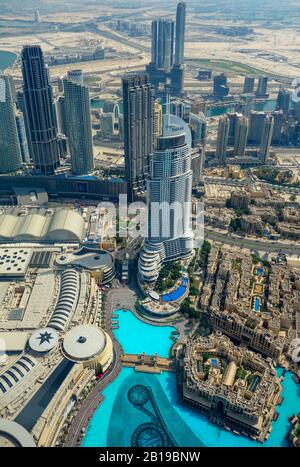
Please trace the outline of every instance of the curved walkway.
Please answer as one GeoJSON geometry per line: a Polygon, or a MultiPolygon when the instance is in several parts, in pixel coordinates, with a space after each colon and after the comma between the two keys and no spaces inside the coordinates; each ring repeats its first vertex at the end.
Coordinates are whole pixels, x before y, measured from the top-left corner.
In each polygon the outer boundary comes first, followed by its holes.
{"type": "Polygon", "coordinates": [[[108,384],[110,384],[118,375],[122,369],[121,355],[123,355],[123,350],[113,333],[111,327],[111,317],[113,310],[108,304],[110,300],[109,298],[115,289],[109,291],[107,295],[107,303],[105,304],[106,322],[105,328],[112,339],[114,350],[114,357],[111,366],[105,375],[95,385],[84,401],[83,401],[70,425],[69,430],[64,443],[64,447],[72,447],[80,445],[82,438],[82,429],[87,427],[95,411],[103,400],[102,392],[108,384]]]}
{"type": "Polygon", "coordinates": [[[121,356],[123,353],[122,349],[118,342],[114,339],[114,359],[110,370],[106,373],[102,379],[98,381],[81,405],[71,424],[64,443],[64,447],[72,447],[80,445],[82,438],[82,429],[87,427],[94,413],[105,397],[101,394],[105,387],[113,381],[117,377],[120,372],[122,367],[121,360],[121,356]]]}

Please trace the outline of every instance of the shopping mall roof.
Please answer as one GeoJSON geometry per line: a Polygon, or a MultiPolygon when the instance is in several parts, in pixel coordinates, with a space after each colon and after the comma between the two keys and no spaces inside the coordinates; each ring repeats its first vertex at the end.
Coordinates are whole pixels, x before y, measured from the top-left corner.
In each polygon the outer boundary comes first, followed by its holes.
{"type": "Polygon", "coordinates": [[[19,424],[13,421],[5,419],[0,418],[0,447],[37,447],[32,436],[28,431],[19,424]]]}
{"type": "Polygon", "coordinates": [[[31,249],[21,248],[0,248],[0,276],[5,277],[21,277],[25,275],[31,259],[32,251],[31,249]]]}
{"type": "Polygon", "coordinates": [[[58,333],[54,329],[47,327],[34,331],[29,340],[29,344],[32,350],[39,352],[46,352],[52,349],[58,345],[59,337],[58,333]]]}
{"type": "Polygon", "coordinates": [[[77,212],[73,210],[62,208],[51,210],[41,209],[37,208],[23,211],[18,208],[9,208],[0,215],[0,241],[26,242],[26,241],[71,242],[79,242],[82,240],[84,231],[84,221],[81,215],[77,212]]]}
{"type": "Polygon", "coordinates": [[[57,266],[65,267],[70,266],[76,266],[88,270],[93,271],[93,270],[97,271],[103,268],[108,268],[113,266],[113,258],[111,254],[105,250],[93,248],[82,247],[78,250],[74,252],[68,253],[64,253],[55,260],[57,266]]]}
{"type": "Polygon", "coordinates": [[[24,381],[24,377],[26,379],[35,368],[37,364],[37,362],[31,355],[27,354],[21,354],[23,355],[2,373],[0,375],[0,396],[4,395],[16,387],[20,383],[24,381]]]}
{"type": "Polygon", "coordinates": [[[60,273],[60,290],[58,299],[54,311],[48,324],[48,327],[63,331],[70,319],[72,314],[75,310],[78,301],[80,285],[80,279],[79,274],[76,270],[72,269],[68,269],[60,273]]]}
{"type": "Polygon", "coordinates": [[[106,344],[106,340],[104,332],[98,327],[91,325],[79,325],[76,326],[66,333],[63,343],[63,348],[68,359],[69,358],[73,361],[83,361],[90,360],[94,358],[101,353],[104,349],[106,344]]]}
{"type": "Polygon", "coordinates": [[[28,332],[18,331],[13,331],[9,332],[0,332],[0,347],[1,351],[2,349],[6,351],[7,352],[20,352],[24,351],[28,338],[28,332]]]}

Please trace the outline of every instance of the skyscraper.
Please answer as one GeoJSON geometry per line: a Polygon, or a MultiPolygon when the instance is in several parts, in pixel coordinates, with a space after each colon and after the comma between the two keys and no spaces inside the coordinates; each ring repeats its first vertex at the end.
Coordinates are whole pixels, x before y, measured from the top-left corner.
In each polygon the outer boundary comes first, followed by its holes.
{"type": "Polygon", "coordinates": [[[254,106],[254,95],[252,94],[243,94],[242,96],[241,94],[241,99],[239,102],[235,104],[235,111],[239,113],[241,113],[248,118],[249,118],[254,106]]]}
{"type": "Polygon", "coordinates": [[[66,119],[66,136],[68,137],[71,157],[72,172],[77,175],[91,174],[94,170],[93,145],[92,141],[91,114],[89,93],[88,87],[83,84],[83,76],[81,70],[72,70],[63,78],[64,90],[64,108],[66,119]]]}
{"type": "Polygon", "coordinates": [[[163,116],[162,105],[158,102],[156,101],[154,105],[154,125],[153,129],[154,141],[154,148],[156,145],[157,137],[161,135],[162,131],[162,114],[163,116]]]}
{"type": "Polygon", "coordinates": [[[30,135],[30,141],[33,153],[33,161],[36,172],[46,175],[52,175],[59,164],[59,154],[56,133],[56,121],[51,87],[48,70],[45,64],[43,54],[40,46],[33,45],[23,47],[21,55],[22,61],[23,87],[24,97],[30,135]]]}
{"type": "Polygon", "coordinates": [[[251,94],[254,92],[255,78],[251,76],[245,76],[243,89],[243,93],[246,94],[251,94]]]}
{"type": "Polygon", "coordinates": [[[157,148],[150,157],[150,172],[147,184],[148,224],[148,236],[144,244],[139,260],[139,278],[141,282],[151,284],[156,281],[161,265],[165,262],[181,259],[190,255],[193,248],[193,237],[190,224],[192,184],[193,176],[191,168],[191,150],[187,142],[189,129],[183,121],[181,127],[168,122],[169,115],[164,115],[163,135],[158,138],[157,148]]]}
{"type": "Polygon", "coordinates": [[[229,125],[228,144],[230,146],[234,146],[237,132],[238,126],[239,121],[242,116],[243,115],[237,112],[231,112],[227,114],[229,121],[229,125]]]}
{"type": "Polygon", "coordinates": [[[284,112],[281,110],[277,110],[271,113],[274,119],[274,125],[271,144],[274,145],[281,145],[283,142],[283,132],[285,119],[284,116],[284,112]]]}
{"type": "Polygon", "coordinates": [[[260,98],[264,98],[268,97],[268,76],[260,76],[259,79],[256,92],[256,97],[260,98]]]}
{"type": "Polygon", "coordinates": [[[30,162],[30,158],[27,140],[25,128],[25,126],[23,114],[20,110],[17,110],[15,114],[16,123],[21,153],[22,159],[24,163],[28,163],[30,162]]]}
{"type": "Polygon", "coordinates": [[[216,157],[219,161],[221,165],[225,165],[226,163],[226,156],[228,140],[230,121],[227,115],[223,116],[221,116],[219,120],[218,131],[216,150],[216,157]]]}
{"type": "Polygon", "coordinates": [[[206,140],[206,135],[207,123],[206,118],[203,112],[201,112],[197,115],[193,114],[195,113],[190,113],[189,116],[189,125],[191,129],[192,139],[192,148],[194,148],[199,145],[201,146],[205,146],[206,140]]]}
{"type": "Polygon", "coordinates": [[[58,132],[65,135],[67,134],[67,121],[65,109],[65,96],[61,95],[60,94],[55,101],[56,112],[57,116],[57,120],[58,132]]]}
{"type": "Polygon", "coordinates": [[[264,112],[256,111],[252,111],[250,115],[250,120],[248,136],[248,144],[257,146],[261,142],[263,126],[266,114],[264,112]]]}
{"type": "Polygon", "coordinates": [[[174,54],[174,38],[175,34],[174,21],[169,19],[160,19],[152,21],[152,40],[151,61],[146,67],[147,72],[150,76],[151,82],[159,92],[170,92],[174,95],[181,95],[183,91],[184,77],[184,46],[185,24],[185,15],[186,7],[184,2],[180,2],[177,6],[176,25],[176,45],[174,54]]]}
{"type": "Polygon", "coordinates": [[[176,99],[177,100],[174,100],[170,101],[170,113],[184,119],[186,112],[186,106],[184,102],[176,99]]]}
{"type": "Polygon", "coordinates": [[[225,97],[229,94],[229,88],[227,80],[227,76],[223,73],[220,74],[215,76],[213,80],[213,94],[217,97],[221,99],[225,97]]]}
{"type": "Polygon", "coordinates": [[[182,65],[184,62],[184,51],[185,29],[185,22],[186,10],[186,6],[185,2],[179,2],[177,6],[176,21],[176,35],[175,58],[175,65],[182,65]]]}
{"type": "Polygon", "coordinates": [[[22,112],[25,126],[26,136],[30,160],[32,157],[33,151],[31,143],[30,134],[30,130],[29,125],[28,116],[26,108],[24,94],[22,90],[17,91],[17,100],[16,105],[17,103],[17,109],[21,111],[22,112]]]}
{"type": "Polygon", "coordinates": [[[261,142],[258,155],[262,163],[264,164],[267,162],[269,155],[272,138],[274,126],[274,117],[271,115],[266,115],[265,120],[263,126],[261,142]]]}
{"type": "Polygon", "coordinates": [[[153,149],[154,138],[153,134],[154,126],[154,103],[155,99],[153,86],[150,83],[148,76],[145,74],[129,74],[123,78],[122,84],[123,86],[123,103],[124,125],[124,141],[125,163],[125,170],[126,178],[129,184],[129,198],[132,200],[139,191],[145,191],[146,185],[146,181],[149,171],[149,157],[153,149]]]}
{"type": "Polygon", "coordinates": [[[11,91],[10,80],[7,75],[0,74],[0,173],[4,174],[14,172],[20,169],[22,165],[22,159],[15,117],[15,110],[11,91]]]}
{"type": "Polygon", "coordinates": [[[238,119],[237,126],[235,134],[234,147],[234,155],[237,157],[243,157],[245,154],[246,147],[247,143],[248,129],[248,120],[245,116],[240,116],[238,119]]]}
{"type": "Polygon", "coordinates": [[[174,21],[167,19],[160,19],[152,21],[152,50],[151,61],[157,68],[168,73],[173,65],[174,49],[174,21]]]}
{"type": "Polygon", "coordinates": [[[291,93],[287,90],[281,87],[279,90],[277,100],[276,110],[282,110],[284,114],[284,115],[288,115],[289,111],[290,104],[291,98],[291,93]]]}

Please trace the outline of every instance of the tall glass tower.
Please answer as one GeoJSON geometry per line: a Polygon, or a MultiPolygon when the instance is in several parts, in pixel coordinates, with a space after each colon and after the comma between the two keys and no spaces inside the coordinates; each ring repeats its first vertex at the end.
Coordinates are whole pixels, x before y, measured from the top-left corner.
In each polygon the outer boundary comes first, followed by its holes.
{"type": "Polygon", "coordinates": [[[81,70],[70,70],[63,79],[64,91],[64,111],[66,119],[66,136],[68,137],[71,157],[72,172],[77,175],[84,175],[92,173],[94,170],[93,143],[92,142],[91,115],[89,92],[88,87],[83,84],[83,75],[81,70]]]}
{"type": "Polygon", "coordinates": [[[269,157],[270,150],[274,128],[274,116],[270,115],[267,114],[263,125],[262,136],[260,145],[258,155],[262,163],[265,164],[267,161],[269,157]]]}
{"type": "Polygon", "coordinates": [[[22,164],[22,158],[15,117],[15,110],[12,95],[9,76],[0,73],[0,173],[4,174],[14,172],[21,168],[22,164]]]}
{"type": "Polygon", "coordinates": [[[193,249],[193,236],[191,228],[191,201],[193,173],[191,169],[191,152],[190,145],[191,137],[187,124],[177,117],[175,124],[169,121],[170,116],[164,116],[163,135],[157,138],[157,148],[150,157],[150,171],[147,186],[148,226],[148,236],[144,243],[139,260],[139,279],[141,283],[152,284],[157,280],[161,265],[166,262],[182,259],[190,256],[193,249]]]}
{"type": "Polygon", "coordinates": [[[218,133],[216,147],[216,157],[221,165],[225,165],[226,163],[226,159],[228,140],[230,125],[230,120],[228,116],[224,115],[219,118],[218,133]]]}
{"type": "Polygon", "coordinates": [[[174,47],[174,21],[167,19],[160,19],[152,21],[152,55],[151,62],[159,69],[169,72],[173,65],[174,47]]]}
{"type": "Polygon", "coordinates": [[[125,163],[125,170],[126,178],[129,184],[129,196],[132,200],[139,192],[145,191],[146,187],[146,181],[149,171],[149,157],[153,150],[154,136],[154,102],[155,100],[154,89],[150,82],[147,74],[129,74],[123,78],[123,104],[124,126],[124,141],[125,163]]]}
{"type": "Polygon", "coordinates": [[[186,10],[186,6],[185,2],[180,2],[177,4],[176,23],[176,36],[175,59],[175,65],[182,65],[184,62],[184,51],[185,29],[185,22],[186,10]]]}
{"type": "Polygon", "coordinates": [[[22,61],[23,87],[24,97],[30,135],[30,143],[33,153],[33,161],[36,172],[45,175],[52,175],[59,164],[59,155],[58,144],[56,134],[56,120],[51,85],[48,70],[45,64],[43,54],[40,46],[34,45],[23,47],[21,55],[22,61]]]}

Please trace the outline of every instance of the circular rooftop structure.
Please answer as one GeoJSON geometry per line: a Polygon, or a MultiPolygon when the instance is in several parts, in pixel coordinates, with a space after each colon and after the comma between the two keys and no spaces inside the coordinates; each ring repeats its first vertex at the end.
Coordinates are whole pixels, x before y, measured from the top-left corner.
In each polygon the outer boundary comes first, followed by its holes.
{"type": "Polygon", "coordinates": [[[110,338],[103,330],[96,326],[85,324],[87,325],[78,325],[66,333],[63,343],[63,348],[67,358],[73,361],[87,361],[95,359],[104,352],[107,344],[107,340],[110,338]]]}
{"type": "Polygon", "coordinates": [[[37,352],[47,352],[52,349],[58,345],[59,335],[54,329],[49,327],[45,327],[37,330],[32,334],[29,340],[29,345],[31,349],[37,352]]]}
{"type": "Polygon", "coordinates": [[[0,418],[0,447],[37,447],[32,436],[26,429],[19,424],[13,421],[0,418]]]}

